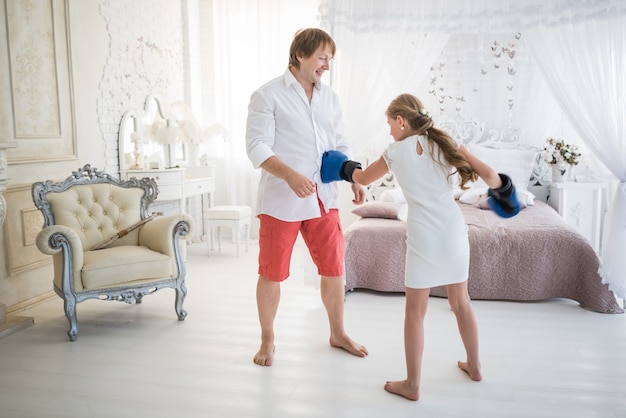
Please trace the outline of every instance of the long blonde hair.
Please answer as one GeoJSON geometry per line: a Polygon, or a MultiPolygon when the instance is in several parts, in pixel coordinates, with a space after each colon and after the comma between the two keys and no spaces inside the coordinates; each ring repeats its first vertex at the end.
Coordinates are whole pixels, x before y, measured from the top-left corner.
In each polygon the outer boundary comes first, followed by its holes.
{"type": "Polygon", "coordinates": [[[410,94],[402,94],[391,102],[386,111],[386,116],[390,118],[395,118],[401,116],[406,120],[412,131],[416,134],[426,136],[429,144],[429,153],[434,161],[443,166],[442,156],[449,165],[455,167],[456,171],[450,174],[450,176],[458,172],[459,180],[459,185],[461,189],[467,189],[466,183],[476,181],[478,177],[477,173],[472,169],[468,161],[460,152],[457,144],[452,137],[442,130],[435,127],[432,119],[428,113],[426,112],[422,103],[418,98],[410,94]],[[438,151],[436,156],[434,144],[438,144],[438,151]]]}

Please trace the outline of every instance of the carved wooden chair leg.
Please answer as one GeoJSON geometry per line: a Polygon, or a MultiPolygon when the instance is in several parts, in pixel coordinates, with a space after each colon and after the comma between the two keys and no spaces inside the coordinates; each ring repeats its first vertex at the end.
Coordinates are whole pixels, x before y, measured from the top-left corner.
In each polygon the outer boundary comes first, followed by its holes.
{"type": "Polygon", "coordinates": [[[176,288],[176,293],[175,308],[179,321],[183,321],[187,316],[187,312],[183,308],[183,302],[186,296],[187,290],[184,284],[182,284],[176,288]]]}
{"type": "Polygon", "coordinates": [[[64,303],[64,310],[70,326],[68,333],[69,339],[73,342],[77,340],[78,327],[77,323],[76,306],[76,302],[75,298],[66,296],[64,303]]]}

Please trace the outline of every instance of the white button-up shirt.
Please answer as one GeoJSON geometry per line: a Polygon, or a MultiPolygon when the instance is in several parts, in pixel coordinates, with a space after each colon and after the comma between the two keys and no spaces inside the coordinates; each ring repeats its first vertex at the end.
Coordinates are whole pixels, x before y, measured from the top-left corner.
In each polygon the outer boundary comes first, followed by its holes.
{"type": "MultiPolygon", "coordinates": [[[[275,156],[283,163],[317,183],[317,193],[326,211],[338,207],[338,183],[322,183],[320,175],[321,159],[323,152],[329,150],[338,150],[351,157],[351,151],[347,139],[344,135],[344,125],[338,97],[330,87],[321,83],[316,83],[310,104],[303,88],[288,68],[283,75],[268,82],[252,94],[248,109],[246,140],[248,156],[256,169],[269,158],[275,156]]],[[[313,194],[305,198],[300,198],[292,191],[284,180],[262,170],[257,195],[256,214],[266,214],[285,221],[298,221],[321,217],[317,196],[313,194]]]]}

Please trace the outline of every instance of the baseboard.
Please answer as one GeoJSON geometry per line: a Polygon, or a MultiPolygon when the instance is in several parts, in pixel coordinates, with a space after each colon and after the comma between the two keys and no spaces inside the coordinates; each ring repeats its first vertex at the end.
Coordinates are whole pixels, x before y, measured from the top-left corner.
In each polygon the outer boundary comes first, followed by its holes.
{"type": "Polygon", "coordinates": [[[7,314],[15,314],[21,312],[34,306],[38,304],[49,300],[57,296],[53,289],[47,292],[35,297],[7,307],[7,314]]]}

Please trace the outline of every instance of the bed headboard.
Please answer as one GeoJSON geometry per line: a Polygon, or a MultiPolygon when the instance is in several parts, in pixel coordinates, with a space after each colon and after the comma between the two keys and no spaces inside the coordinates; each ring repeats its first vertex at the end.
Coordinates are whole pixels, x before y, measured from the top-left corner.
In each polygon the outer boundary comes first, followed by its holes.
{"type": "MultiPolygon", "coordinates": [[[[503,150],[530,150],[535,153],[535,160],[531,175],[528,181],[528,185],[544,184],[549,173],[540,160],[540,150],[535,147],[528,147],[524,143],[517,128],[509,127],[502,131],[492,129],[485,131],[484,122],[480,122],[467,112],[461,111],[446,115],[435,123],[435,126],[449,133],[458,143],[462,143],[469,147],[478,146],[503,150]]],[[[378,201],[385,190],[398,187],[391,171],[382,178],[367,186],[366,191],[368,201],[378,201]]],[[[366,164],[379,156],[365,156],[366,164]]]]}

